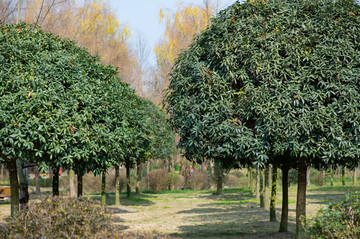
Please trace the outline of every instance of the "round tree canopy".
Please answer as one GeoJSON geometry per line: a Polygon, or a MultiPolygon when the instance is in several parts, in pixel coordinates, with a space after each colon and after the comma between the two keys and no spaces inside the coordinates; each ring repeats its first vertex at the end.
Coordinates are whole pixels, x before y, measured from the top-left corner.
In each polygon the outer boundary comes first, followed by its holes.
{"type": "Polygon", "coordinates": [[[67,39],[63,39],[50,33],[46,33],[34,26],[22,23],[15,25],[0,23],[0,157],[13,160],[17,158],[41,161],[53,167],[65,166],[72,167],[76,161],[78,167],[83,168],[85,164],[97,168],[107,165],[100,156],[109,153],[111,139],[115,138],[112,131],[116,120],[116,126],[120,127],[124,114],[113,114],[114,109],[121,100],[123,110],[127,103],[135,93],[131,90],[116,77],[117,70],[110,66],[105,66],[101,64],[98,57],[93,57],[83,48],[76,46],[74,42],[67,39]]]}
{"type": "Polygon", "coordinates": [[[287,160],[305,159],[317,165],[332,163],[353,164],[359,159],[360,101],[360,8],[354,1],[338,0],[280,0],[237,2],[221,12],[212,20],[212,24],[177,58],[171,75],[169,89],[165,102],[174,127],[181,137],[180,146],[186,150],[186,156],[191,159],[199,156],[218,159],[224,162],[247,163],[252,160],[263,162],[269,159],[284,158],[283,163],[287,160]]]}

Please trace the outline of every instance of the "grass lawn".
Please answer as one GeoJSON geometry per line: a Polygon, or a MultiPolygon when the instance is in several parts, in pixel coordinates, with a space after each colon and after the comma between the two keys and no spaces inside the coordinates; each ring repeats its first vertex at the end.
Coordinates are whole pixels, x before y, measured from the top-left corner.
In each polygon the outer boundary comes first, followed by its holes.
{"type": "MultiPolygon", "coordinates": [[[[209,190],[197,191],[188,190],[168,192],[167,191],[156,194],[150,193],[144,193],[139,196],[134,196],[128,199],[122,193],[121,202],[121,206],[112,206],[114,202],[114,194],[108,194],[107,203],[113,209],[115,217],[113,222],[120,225],[124,230],[135,231],[155,231],[168,234],[182,238],[294,238],[295,228],[296,186],[289,187],[289,233],[278,233],[279,222],[269,223],[269,213],[258,206],[259,202],[250,192],[249,188],[229,189],[225,189],[224,194],[220,196],[214,195],[214,191],[209,190]]],[[[320,187],[310,186],[307,193],[307,215],[310,216],[315,214],[320,207],[325,207],[331,201],[340,201],[346,192],[353,192],[358,191],[360,187],[348,186],[341,186],[337,181],[333,187],[328,185],[320,187]]],[[[0,222],[10,214],[10,205],[1,203],[0,206],[0,222]]],[[[282,193],[280,185],[278,187],[277,204],[277,219],[280,219],[282,193]]],[[[95,199],[100,199],[100,195],[91,195],[95,199]]]]}

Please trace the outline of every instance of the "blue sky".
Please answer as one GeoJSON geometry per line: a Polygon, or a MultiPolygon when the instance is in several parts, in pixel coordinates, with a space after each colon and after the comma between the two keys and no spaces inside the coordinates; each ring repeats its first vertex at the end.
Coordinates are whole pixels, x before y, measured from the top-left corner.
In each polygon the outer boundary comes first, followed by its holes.
{"type": "MultiPolygon", "coordinates": [[[[153,49],[155,45],[159,40],[164,31],[164,25],[160,24],[159,19],[159,12],[160,8],[167,9],[165,10],[175,11],[179,6],[189,4],[189,3],[200,4],[204,1],[200,0],[181,0],[183,1],[175,0],[109,0],[109,1],[115,12],[121,24],[125,24],[129,26],[132,34],[132,38],[135,38],[137,33],[140,32],[145,39],[151,51],[148,62],[153,65],[155,64],[155,57],[153,53],[153,49]]],[[[221,0],[222,5],[229,5],[235,2],[235,0],[221,0]]]]}

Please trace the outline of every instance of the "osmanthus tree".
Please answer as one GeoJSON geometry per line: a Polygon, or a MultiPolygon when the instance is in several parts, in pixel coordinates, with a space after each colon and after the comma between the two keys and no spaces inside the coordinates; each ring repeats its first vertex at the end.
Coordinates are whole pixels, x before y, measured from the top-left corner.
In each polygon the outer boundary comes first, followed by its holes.
{"type": "Polygon", "coordinates": [[[72,41],[47,33],[34,26],[21,23],[16,25],[6,24],[0,24],[0,89],[0,157],[6,162],[10,175],[12,216],[18,210],[19,196],[16,168],[16,159],[29,160],[35,163],[43,163],[55,168],[63,166],[84,170],[90,165],[98,167],[103,166],[107,162],[97,161],[100,157],[94,157],[108,149],[101,144],[112,136],[111,132],[107,126],[108,121],[105,117],[109,115],[109,107],[103,91],[106,84],[116,78],[116,70],[109,66],[101,65],[98,58],[90,55],[84,48],[78,47],[72,41]]]}
{"type": "Polygon", "coordinates": [[[355,1],[309,0],[292,1],[288,0],[271,0],[267,1],[249,1],[242,3],[237,2],[221,12],[212,20],[212,24],[178,57],[171,74],[169,90],[166,101],[173,125],[181,137],[180,146],[185,149],[187,158],[192,158],[198,155],[206,155],[220,159],[226,162],[265,161],[285,167],[295,166],[298,170],[298,190],[296,216],[297,237],[303,237],[303,228],[300,221],[305,214],[306,186],[306,169],[310,164],[316,167],[325,165],[346,164],[353,165],[359,157],[360,80],[360,7],[355,1]]]}
{"type": "MultiPolygon", "coordinates": [[[[127,196],[129,197],[131,193],[130,182],[130,169],[135,166],[140,169],[141,164],[153,158],[168,158],[175,152],[174,143],[174,134],[171,129],[163,111],[149,100],[139,98],[135,103],[133,111],[128,112],[127,119],[128,125],[127,130],[123,131],[123,151],[124,152],[122,161],[125,165],[126,169],[127,187],[127,196]]],[[[137,193],[139,190],[139,176],[140,170],[137,173],[137,193]]]]}

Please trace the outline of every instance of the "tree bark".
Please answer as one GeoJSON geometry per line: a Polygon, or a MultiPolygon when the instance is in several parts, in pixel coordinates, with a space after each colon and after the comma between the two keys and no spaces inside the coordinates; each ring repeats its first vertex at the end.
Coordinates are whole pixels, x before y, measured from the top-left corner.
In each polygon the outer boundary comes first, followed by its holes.
{"type": "Polygon", "coordinates": [[[83,174],[78,172],[77,176],[78,186],[77,184],[78,192],[77,194],[78,198],[79,198],[83,196],[83,174]]]}
{"type": "Polygon", "coordinates": [[[276,195],[277,177],[277,167],[275,166],[273,166],[272,173],[272,186],[271,191],[270,208],[270,220],[271,222],[275,222],[276,220],[276,195]]]}
{"type": "Polygon", "coordinates": [[[16,160],[12,159],[9,159],[4,156],[2,156],[3,160],[4,158],[6,163],[9,171],[10,182],[11,190],[10,188],[11,194],[11,216],[14,217],[17,213],[19,210],[19,188],[17,171],[16,160]]]}
{"type": "Polygon", "coordinates": [[[342,168],[342,185],[345,186],[345,175],[346,173],[344,165],[342,168]]]}
{"type": "Polygon", "coordinates": [[[131,186],[130,182],[131,184],[130,179],[130,167],[128,163],[125,164],[126,168],[126,178],[127,194],[128,199],[131,195],[131,186]]]}
{"type": "Polygon", "coordinates": [[[76,196],[75,187],[74,178],[75,180],[75,174],[74,170],[70,170],[68,171],[69,187],[69,195],[70,197],[74,197],[76,196]]]}
{"type": "Polygon", "coordinates": [[[59,169],[57,168],[56,167],[53,171],[53,175],[52,190],[53,196],[59,196],[59,169]]]}
{"type": "Polygon", "coordinates": [[[331,169],[330,173],[331,171],[331,186],[333,186],[334,177],[333,166],[331,166],[330,171],[331,169]]]}
{"type": "Polygon", "coordinates": [[[304,159],[299,159],[298,166],[298,183],[297,194],[296,215],[296,238],[305,238],[305,228],[303,223],[305,222],[306,214],[306,179],[307,167],[306,163],[304,159]]]}
{"type": "Polygon", "coordinates": [[[279,232],[287,232],[288,230],[288,176],[289,168],[287,167],[283,167],[281,168],[282,172],[282,189],[283,193],[282,198],[282,209],[280,227],[279,232]]]}
{"type": "Polygon", "coordinates": [[[270,195],[269,188],[269,177],[270,169],[270,165],[267,165],[265,168],[265,176],[264,180],[265,185],[264,198],[264,209],[266,210],[270,210],[270,202],[269,193],[270,195]]]}
{"type": "Polygon", "coordinates": [[[119,179],[120,181],[119,172],[119,166],[115,166],[115,205],[120,205],[120,183],[119,179]]]}
{"type": "Polygon", "coordinates": [[[41,199],[41,194],[40,181],[39,176],[40,178],[39,171],[39,170],[37,166],[36,165],[34,169],[35,173],[35,177],[36,189],[36,194],[38,199],[41,199]]]}
{"type": "Polygon", "coordinates": [[[325,179],[325,170],[323,170],[322,173],[322,185],[325,185],[326,180],[325,179]]]}
{"type": "Polygon", "coordinates": [[[101,175],[102,176],[102,180],[101,195],[101,203],[102,205],[106,205],[106,171],[103,171],[101,175]]]}
{"type": "Polygon", "coordinates": [[[260,179],[260,207],[264,208],[264,171],[262,168],[260,171],[259,169],[260,179]]]}
{"type": "Polygon", "coordinates": [[[19,188],[20,190],[19,194],[20,210],[26,209],[29,199],[28,186],[26,178],[24,174],[23,168],[22,165],[21,160],[17,159],[16,161],[18,177],[19,181],[19,188]]]}
{"type": "Polygon", "coordinates": [[[251,193],[253,196],[255,192],[254,190],[253,175],[253,170],[250,166],[249,168],[250,181],[250,185],[251,193]]]}
{"type": "Polygon", "coordinates": [[[136,195],[140,195],[140,180],[141,174],[140,176],[141,172],[141,165],[139,164],[137,165],[136,180],[136,195]]]}
{"type": "Polygon", "coordinates": [[[256,199],[259,199],[260,197],[260,183],[259,185],[260,179],[259,169],[257,166],[256,171],[256,199]]]}
{"type": "Polygon", "coordinates": [[[215,163],[215,175],[217,186],[216,194],[219,195],[223,194],[222,193],[223,181],[223,170],[220,164],[216,162],[215,163]]]}

